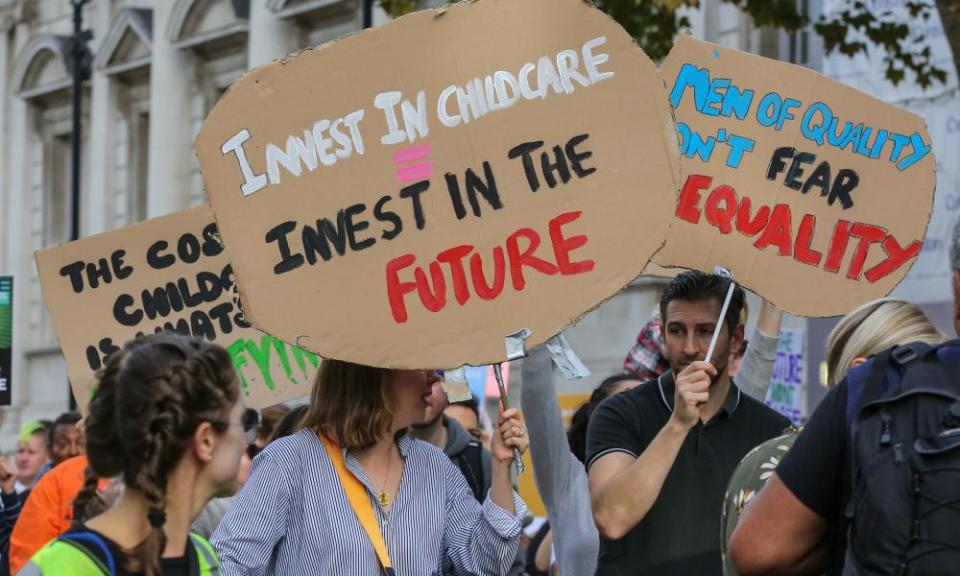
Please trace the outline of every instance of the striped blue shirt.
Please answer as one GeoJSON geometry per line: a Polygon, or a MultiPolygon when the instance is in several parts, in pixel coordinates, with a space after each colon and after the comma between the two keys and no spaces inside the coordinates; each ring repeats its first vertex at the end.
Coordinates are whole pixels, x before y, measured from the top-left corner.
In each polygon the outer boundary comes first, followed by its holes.
{"type": "MultiPolygon", "coordinates": [[[[375,575],[381,573],[375,551],[353,511],[325,449],[312,430],[304,430],[272,443],[255,458],[252,473],[211,539],[221,560],[225,574],[296,576],[325,575],[375,575]]],[[[346,466],[365,486],[378,519],[397,576],[470,575],[506,575],[516,557],[525,503],[514,493],[516,515],[511,515],[488,499],[480,506],[462,474],[442,451],[425,442],[404,436],[397,443],[405,461],[400,488],[385,515],[376,497],[377,491],[353,456],[345,451],[346,466]]]]}

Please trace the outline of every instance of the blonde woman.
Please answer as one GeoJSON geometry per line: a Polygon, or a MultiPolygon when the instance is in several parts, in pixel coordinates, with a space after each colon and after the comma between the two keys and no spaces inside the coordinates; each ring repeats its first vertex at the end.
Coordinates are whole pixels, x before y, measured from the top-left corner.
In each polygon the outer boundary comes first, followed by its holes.
{"type": "MultiPolygon", "coordinates": [[[[844,379],[848,371],[866,362],[871,356],[895,346],[915,342],[938,344],[947,338],[934,326],[919,307],[903,300],[893,299],[880,299],[865,304],[846,315],[834,328],[828,337],[826,346],[827,386],[832,389],[844,379]]],[[[724,575],[738,574],[727,550],[727,545],[747,504],[752,500],[771,478],[777,478],[776,491],[784,490],[784,483],[775,474],[780,474],[778,467],[798,437],[799,429],[791,429],[786,434],[762,444],[746,455],[732,476],[726,493],[722,515],[724,575]]],[[[814,505],[807,505],[816,514],[837,509],[832,505],[843,498],[835,488],[842,484],[844,496],[849,492],[850,480],[832,482],[829,471],[842,467],[843,453],[836,458],[823,458],[822,484],[799,481],[797,498],[805,505],[808,500],[814,505]],[[819,502],[833,500],[829,506],[819,502]]],[[[818,552],[819,556],[813,560],[820,562],[832,573],[843,563],[843,530],[832,530],[837,536],[818,552]]],[[[738,538],[748,546],[756,545],[760,533],[741,529],[738,538]]],[[[845,410],[845,394],[841,394],[844,406],[840,408],[825,400],[821,410],[834,410],[840,417],[831,419],[842,423],[845,410]]],[[[838,517],[818,519],[835,527],[842,526],[842,505],[838,517]]],[[[808,557],[797,562],[801,565],[812,560],[808,557]]],[[[794,486],[788,482],[787,487],[793,490],[794,486]]],[[[812,470],[806,470],[808,479],[812,470]]],[[[762,541],[772,540],[767,536],[762,541]]]]}
{"type": "Polygon", "coordinates": [[[879,299],[863,305],[846,315],[830,333],[827,343],[827,387],[833,387],[843,379],[849,369],[865,363],[869,357],[894,346],[914,342],[937,344],[948,339],[929,320],[925,313],[916,305],[900,299],[879,299]]]}

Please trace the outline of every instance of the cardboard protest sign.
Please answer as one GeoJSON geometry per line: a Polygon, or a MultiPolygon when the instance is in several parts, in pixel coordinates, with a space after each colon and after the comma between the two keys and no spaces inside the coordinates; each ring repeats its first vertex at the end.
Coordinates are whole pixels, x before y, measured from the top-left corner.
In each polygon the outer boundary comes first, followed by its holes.
{"type": "Polygon", "coordinates": [[[317,357],[252,328],[234,302],[233,273],[225,252],[218,240],[212,211],[207,205],[36,252],[36,257],[43,293],[65,357],[73,393],[84,411],[95,386],[95,373],[104,363],[106,356],[140,335],[172,330],[216,342],[229,352],[239,373],[245,404],[259,408],[308,394],[319,362],[317,357]]]}
{"type": "Polygon", "coordinates": [[[793,330],[785,329],[780,331],[776,359],[765,401],[767,405],[789,418],[794,425],[801,425],[808,415],[807,410],[807,388],[805,348],[806,335],[804,330],[793,330]]]}
{"type": "Polygon", "coordinates": [[[661,68],[677,124],[681,156],[681,191],[667,243],[655,259],[658,264],[712,271],[717,264],[729,268],[739,282],[793,314],[805,316],[829,316],[845,313],[860,303],[887,295],[908,271],[920,251],[931,210],[935,181],[935,161],[924,122],[919,117],[799,66],[779,62],[687,38],[680,38],[661,68]]]}
{"type": "Polygon", "coordinates": [[[487,0],[421,12],[249,72],[228,91],[209,115],[195,143],[205,184],[234,268],[247,315],[258,328],[327,357],[386,367],[419,368],[490,364],[506,359],[504,337],[526,327],[533,333],[527,345],[539,344],[622,288],[639,273],[663,241],[676,199],[676,134],[656,67],[613,20],[581,0],[487,0]]]}
{"type": "Polygon", "coordinates": [[[641,273],[641,276],[654,277],[665,279],[671,279],[680,273],[681,273],[685,270],[678,268],[667,268],[659,265],[653,260],[651,260],[641,273]]]}

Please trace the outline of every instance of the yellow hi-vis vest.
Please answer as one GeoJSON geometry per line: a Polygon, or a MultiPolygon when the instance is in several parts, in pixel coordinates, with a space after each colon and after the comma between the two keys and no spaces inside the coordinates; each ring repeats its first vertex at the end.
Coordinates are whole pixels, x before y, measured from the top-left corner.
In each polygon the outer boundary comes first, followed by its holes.
{"type": "MultiPolygon", "coordinates": [[[[115,576],[116,568],[113,556],[100,537],[89,532],[66,533],[59,538],[49,543],[32,557],[31,561],[21,569],[16,576],[52,576],[69,574],[73,576],[115,576]],[[103,551],[107,563],[88,549],[90,545],[103,551]]],[[[223,576],[219,560],[211,544],[204,537],[192,532],[189,535],[199,568],[199,576],[223,576]]]]}

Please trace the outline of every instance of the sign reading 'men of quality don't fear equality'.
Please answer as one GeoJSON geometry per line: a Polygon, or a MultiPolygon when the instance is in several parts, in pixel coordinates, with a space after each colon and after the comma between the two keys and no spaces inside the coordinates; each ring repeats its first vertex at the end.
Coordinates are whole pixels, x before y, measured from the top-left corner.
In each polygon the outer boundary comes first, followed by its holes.
{"type": "Polygon", "coordinates": [[[528,345],[539,344],[616,292],[637,276],[664,240],[677,199],[676,136],[658,70],[612,19],[581,0],[487,0],[421,12],[254,70],[237,82],[211,112],[195,142],[205,183],[237,279],[246,315],[259,329],[324,356],[377,366],[420,368],[486,364],[505,360],[504,336],[527,327],[532,333],[528,345]]]}
{"type": "Polygon", "coordinates": [[[846,313],[860,303],[887,295],[906,274],[920,250],[933,203],[935,163],[925,125],[920,118],[799,66],[778,62],[683,37],[661,67],[670,103],[674,109],[680,142],[681,192],[667,241],[654,260],[660,265],[710,270],[715,264],[730,268],[738,281],[795,315],[828,316],[846,313]]]}

